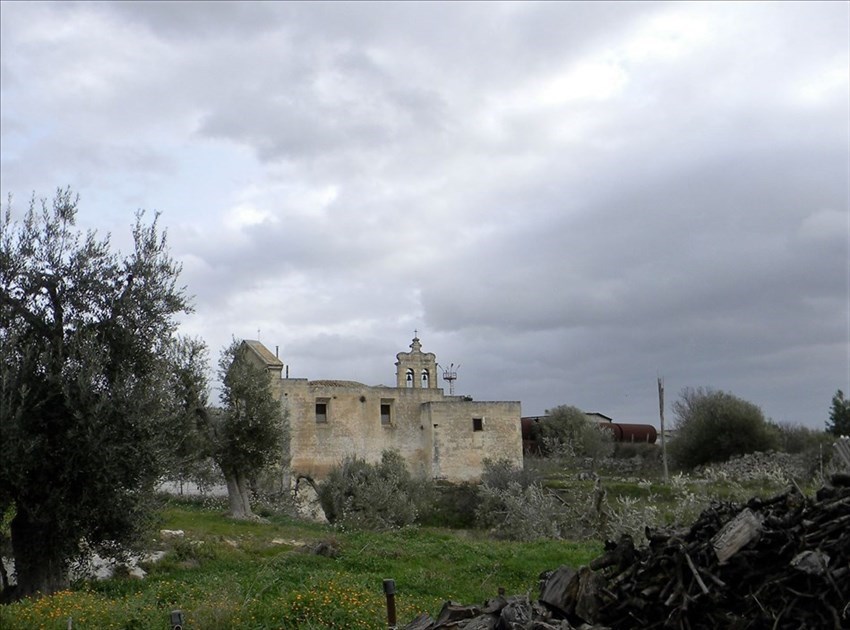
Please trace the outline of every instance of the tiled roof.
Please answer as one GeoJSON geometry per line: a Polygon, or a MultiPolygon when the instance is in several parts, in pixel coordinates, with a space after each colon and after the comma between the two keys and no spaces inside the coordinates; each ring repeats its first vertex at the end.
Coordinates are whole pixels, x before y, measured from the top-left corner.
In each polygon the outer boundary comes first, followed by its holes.
{"type": "Polygon", "coordinates": [[[321,380],[310,381],[310,384],[315,386],[330,387],[348,387],[355,388],[368,387],[360,382],[345,380],[329,380],[325,379],[321,380]]]}
{"type": "Polygon", "coordinates": [[[283,362],[271,352],[260,342],[256,340],[244,340],[243,343],[250,349],[269,367],[282,368],[283,366],[283,362]]]}

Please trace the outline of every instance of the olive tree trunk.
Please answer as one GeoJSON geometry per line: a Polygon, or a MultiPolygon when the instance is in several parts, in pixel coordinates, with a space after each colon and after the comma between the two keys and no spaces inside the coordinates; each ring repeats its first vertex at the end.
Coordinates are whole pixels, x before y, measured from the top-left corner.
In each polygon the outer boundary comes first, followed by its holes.
{"type": "Polygon", "coordinates": [[[68,563],[63,552],[50,544],[52,531],[48,524],[34,521],[25,510],[19,510],[10,525],[12,548],[14,557],[17,582],[13,595],[15,599],[36,595],[47,595],[69,588],[68,563]]]}
{"type": "Polygon", "coordinates": [[[244,474],[237,470],[225,472],[225,478],[227,486],[230,511],[230,515],[234,518],[248,520],[256,518],[250,507],[250,492],[247,480],[244,474]]]}

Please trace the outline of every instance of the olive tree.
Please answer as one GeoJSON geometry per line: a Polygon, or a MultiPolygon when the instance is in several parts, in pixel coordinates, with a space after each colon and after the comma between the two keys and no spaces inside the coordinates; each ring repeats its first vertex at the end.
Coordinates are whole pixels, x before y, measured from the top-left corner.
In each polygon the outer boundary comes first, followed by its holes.
{"type": "Polygon", "coordinates": [[[208,385],[207,375],[209,367],[207,346],[201,338],[180,337],[171,348],[171,356],[173,388],[177,395],[174,400],[173,420],[168,426],[164,437],[168,445],[164,474],[169,480],[181,482],[187,481],[209,486],[221,480],[221,476],[212,458],[209,436],[208,385]]]}
{"type": "Polygon", "coordinates": [[[687,469],[713,462],[723,462],[736,455],[772,450],[778,446],[778,435],[766,420],[760,408],[754,404],[726,392],[705,388],[684,388],[674,406],[676,436],[669,445],[670,454],[679,466],[687,469]]]}
{"type": "Polygon", "coordinates": [[[170,256],[164,232],[159,231],[156,217],[147,224],[141,211],[135,216],[132,251],[126,255],[113,252],[109,238],[76,229],[78,198],[69,190],[58,190],[52,203],[33,198],[21,221],[13,221],[11,200],[0,221],[0,513],[13,513],[10,529],[18,585],[15,596],[54,592],[68,585],[68,566],[83,542],[102,553],[137,536],[148,521],[151,494],[169,456],[165,439],[178,404],[174,369],[176,316],[191,309],[184,289],[177,284],[180,267],[170,256]]]}
{"type": "Polygon", "coordinates": [[[288,466],[286,454],[288,450],[288,422],[280,403],[273,395],[270,376],[266,369],[250,360],[245,347],[239,340],[234,340],[220,355],[218,372],[221,382],[221,408],[210,410],[208,416],[211,454],[223,473],[227,484],[231,517],[248,519],[254,517],[250,502],[250,483],[261,470],[278,461],[288,466]]]}

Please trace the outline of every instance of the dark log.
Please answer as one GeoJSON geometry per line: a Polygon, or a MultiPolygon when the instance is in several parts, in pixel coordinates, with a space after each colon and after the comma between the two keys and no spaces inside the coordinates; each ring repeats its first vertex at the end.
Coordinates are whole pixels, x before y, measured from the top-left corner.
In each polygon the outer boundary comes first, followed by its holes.
{"type": "Polygon", "coordinates": [[[479,607],[472,605],[466,606],[450,601],[444,603],[434,626],[435,630],[439,628],[447,628],[454,627],[460,621],[472,618],[478,615],[481,611],[479,607]]]}
{"type": "Polygon", "coordinates": [[[616,565],[620,571],[624,570],[634,562],[635,554],[635,549],[634,542],[631,536],[624,533],[616,543],[608,541],[605,546],[606,553],[602,556],[593,560],[589,565],[591,569],[597,570],[616,565]]]}
{"type": "Polygon", "coordinates": [[[406,625],[404,626],[403,630],[430,630],[434,627],[435,621],[428,613],[422,613],[406,625]]]}
{"type": "Polygon", "coordinates": [[[575,615],[584,621],[591,622],[596,619],[599,606],[599,590],[604,583],[604,579],[602,575],[595,573],[588,567],[582,567],[577,576],[578,586],[575,598],[575,615]]]}
{"type": "Polygon", "coordinates": [[[546,581],[542,589],[538,600],[563,615],[570,613],[573,606],[570,600],[569,589],[571,583],[576,575],[576,571],[566,566],[562,566],[552,572],[546,581]]]}
{"type": "Polygon", "coordinates": [[[463,630],[494,630],[499,622],[499,615],[495,614],[482,614],[466,622],[461,622],[463,630]]]}
{"type": "Polygon", "coordinates": [[[758,538],[762,530],[762,523],[750,508],[745,508],[733,520],[729,521],[711,541],[720,564],[724,563],[746,545],[758,538]]]}
{"type": "Polygon", "coordinates": [[[514,597],[509,599],[508,604],[502,609],[498,624],[496,625],[497,630],[520,630],[526,626],[532,620],[533,614],[533,609],[531,604],[527,598],[521,597],[514,597]]]}

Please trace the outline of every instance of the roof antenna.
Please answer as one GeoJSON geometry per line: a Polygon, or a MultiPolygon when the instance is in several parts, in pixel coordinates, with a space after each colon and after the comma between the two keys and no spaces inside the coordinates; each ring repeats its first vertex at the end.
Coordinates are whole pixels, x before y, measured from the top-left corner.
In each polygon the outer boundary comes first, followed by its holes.
{"type": "Polygon", "coordinates": [[[454,381],[457,380],[457,370],[460,366],[460,363],[456,369],[452,362],[448,369],[443,368],[443,380],[449,382],[449,395],[452,396],[454,395],[454,381]]]}

